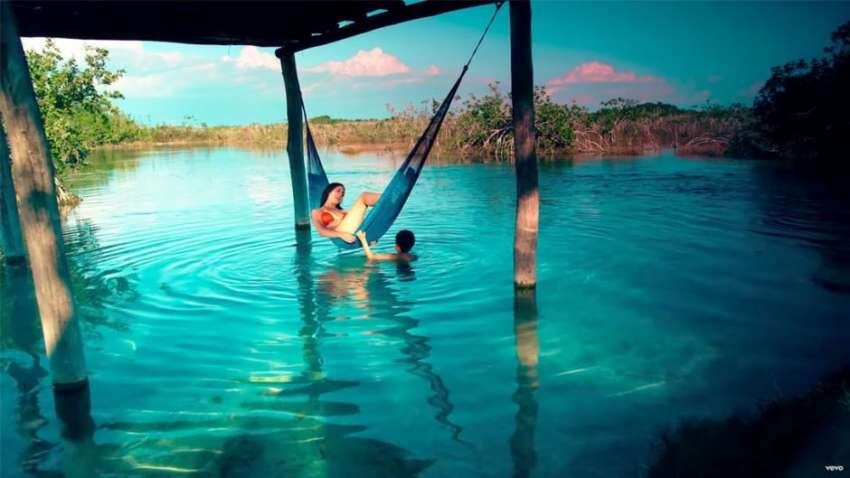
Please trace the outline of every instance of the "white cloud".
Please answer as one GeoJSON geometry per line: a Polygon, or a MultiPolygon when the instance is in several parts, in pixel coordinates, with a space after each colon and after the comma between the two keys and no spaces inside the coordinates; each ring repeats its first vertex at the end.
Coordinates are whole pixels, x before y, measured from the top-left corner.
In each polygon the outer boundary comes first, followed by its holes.
{"type": "Polygon", "coordinates": [[[328,73],[339,76],[356,77],[377,77],[409,73],[411,69],[395,56],[385,53],[381,48],[377,47],[368,51],[360,50],[351,58],[341,61],[329,61],[314,67],[305,69],[305,71],[315,73],[328,73]]]}
{"type": "MultiPolygon", "coordinates": [[[[155,52],[147,50],[142,41],[90,40],[84,40],[56,38],[54,42],[61,55],[66,58],[73,58],[82,63],[85,57],[86,47],[101,48],[107,49],[110,53],[109,58],[110,63],[119,67],[145,71],[158,70],[178,67],[185,63],[185,57],[180,52],[155,52]]],[[[22,42],[25,49],[30,50],[41,50],[46,43],[47,38],[23,38],[22,42]]]]}
{"type": "Polygon", "coordinates": [[[436,78],[445,72],[436,65],[430,65],[423,69],[414,69],[395,56],[386,52],[381,47],[376,47],[369,50],[360,50],[350,58],[339,61],[328,61],[316,66],[305,68],[301,72],[326,74],[321,81],[314,81],[307,87],[302,87],[302,92],[314,94],[324,91],[339,94],[344,91],[387,90],[406,85],[419,84],[436,78]]]}
{"type": "Polygon", "coordinates": [[[197,85],[196,80],[200,75],[208,79],[216,73],[217,64],[211,62],[204,62],[164,72],[144,74],[125,74],[115,83],[114,88],[119,91],[126,97],[159,98],[173,96],[181,92],[190,90],[197,85]]]}
{"type": "MultiPolygon", "coordinates": [[[[136,53],[142,52],[144,48],[141,41],[81,40],[73,39],[55,38],[53,41],[57,48],[64,57],[72,57],[78,60],[84,59],[85,47],[88,46],[107,49],[111,52],[118,50],[129,51],[136,53]]],[[[38,37],[36,38],[22,38],[22,44],[26,50],[41,50],[47,42],[47,38],[38,37]]]]}
{"type": "Polygon", "coordinates": [[[254,46],[244,46],[241,50],[238,56],[234,59],[226,54],[221,60],[225,62],[235,61],[237,69],[268,69],[276,71],[280,71],[280,64],[278,59],[272,54],[265,52],[254,46]]]}
{"type": "Polygon", "coordinates": [[[126,75],[119,79],[114,86],[119,91],[127,98],[144,97],[167,97],[173,95],[175,91],[175,84],[169,80],[168,76],[163,74],[151,74],[153,75],[138,76],[126,75]]]}

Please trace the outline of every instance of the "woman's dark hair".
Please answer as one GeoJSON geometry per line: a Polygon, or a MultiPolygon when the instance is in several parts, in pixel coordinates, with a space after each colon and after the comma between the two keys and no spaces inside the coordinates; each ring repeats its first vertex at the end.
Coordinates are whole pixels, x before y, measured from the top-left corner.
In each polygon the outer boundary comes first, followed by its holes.
{"type": "MultiPolygon", "coordinates": [[[[344,188],[343,184],[337,182],[333,182],[328,185],[324,190],[321,196],[319,207],[323,207],[328,198],[329,195],[336,187],[341,186],[344,188]]],[[[342,209],[340,205],[336,204],[338,209],[342,209]]]]}
{"type": "Polygon", "coordinates": [[[404,229],[398,232],[395,239],[395,243],[399,248],[402,253],[408,253],[415,244],[415,237],[412,231],[404,229]]]}

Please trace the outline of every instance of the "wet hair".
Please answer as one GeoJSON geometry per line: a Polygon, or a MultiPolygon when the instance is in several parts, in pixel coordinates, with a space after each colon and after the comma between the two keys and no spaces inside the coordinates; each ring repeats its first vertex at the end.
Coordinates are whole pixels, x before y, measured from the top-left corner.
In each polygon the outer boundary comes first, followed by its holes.
{"type": "MultiPolygon", "coordinates": [[[[321,196],[319,207],[324,207],[330,193],[337,187],[341,186],[344,188],[343,184],[337,182],[333,182],[328,185],[324,190],[321,196]]],[[[338,209],[342,209],[340,205],[336,204],[338,209]]]]}
{"type": "Polygon", "coordinates": [[[399,231],[396,235],[395,242],[398,247],[403,254],[409,252],[415,243],[415,238],[414,233],[407,229],[399,231]]]}

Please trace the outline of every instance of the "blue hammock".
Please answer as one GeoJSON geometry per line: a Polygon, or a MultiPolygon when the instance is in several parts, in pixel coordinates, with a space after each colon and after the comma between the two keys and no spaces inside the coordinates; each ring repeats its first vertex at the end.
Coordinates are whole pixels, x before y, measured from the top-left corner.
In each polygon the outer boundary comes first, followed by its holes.
{"type": "MultiPolygon", "coordinates": [[[[364,232],[369,242],[376,241],[385,234],[401,211],[417,180],[462,80],[502,4],[499,2],[488,24],[471,55],[451,89],[435,113],[426,129],[384,190],[379,200],[369,211],[359,229],[364,232]]],[[[319,155],[307,119],[306,110],[302,102],[302,110],[305,118],[308,164],[309,199],[312,208],[319,208],[323,191],[330,184],[319,155]]],[[[361,247],[359,240],[349,243],[339,238],[330,238],[340,249],[351,250],[361,247]]]]}
{"type": "MultiPolygon", "coordinates": [[[[436,138],[440,128],[467,68],[466,66],[431,120],[425,131],[385,188],[379,200],[369,211],[359,229],[364,232],[368,241],[376,241],[388,230],[401,211],[418,178],[436,138]]],[[[307,142],[309,197],[312,208],[321,207],[320,201],[323,192],[328,185],[329,181],[321,162],[309,125],[305,120],[307,142]]],[[[349,243],[339,238],[330,238],[340,249],[355,249],[361,247],[359,241],[349,243]]]]}

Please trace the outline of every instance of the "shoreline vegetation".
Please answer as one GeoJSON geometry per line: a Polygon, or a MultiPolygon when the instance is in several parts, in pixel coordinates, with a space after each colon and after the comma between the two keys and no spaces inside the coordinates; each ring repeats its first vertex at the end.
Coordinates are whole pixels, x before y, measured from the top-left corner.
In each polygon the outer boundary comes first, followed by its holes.
{"type": "MultiPolygon", "coordinates": [[[[749,109],[742,105],[722,106],[709,104],[698,109],[684,109],[664,103],[645,103],[619,98],[605,102],[599,110],[593,111],[581,106],[556,104],[539,87],[536,102],[538,137],[538,155],[545,158],[559,156],[586,155],[625,155],[644,154],[673,148],[678,154],[720,156],[729,154],[730,146],[752,120],[749,109]]],[[[434,147],[434,154],[442,156],[458,156],[479,161],[511,161],[513,143],[509,97],[501,93],[498,84],[491,84],[489,95],[456,100],[456,111],[447,116],[434,147]]],[[[388,119],[344,120],[322,116],[309,119],[311,129],[318,147],[338,149],[343,152],[378,151],[406,151],[414,144],[431,119],[432,110],[410,106],[402,111],[392,111],[388,119]]],[[[288,128],[285,123],[220,126],[187,123],[182,125],[139,126],[139,130],[131,137],[105,146],[116,149],[198,145],[251,146],[284,148],[288,128]]]]}
{"type": "MultiPolygon", "coordinates": [[[[534,89],[538,155],[541,159],[593,155],[638,155],[672,148],[680,155],[722,156],[784,159],[831,167],[850,168],[843,158],[843,143],[850,134],[846,113],[850,104],[850,32],[850,21],[837,28],[822,58],[795,61],[773,68],[771,75],[757,95],[752,106],[740,104],[724,105],[709,103],[692,108],[620,98],[608,100],[594,110],[574,103],[556,103],[543,86],[534,89]]],[[[87,47],[83,61],[63,58],[52,39],[47,41],[41,51],[26,51],[27,58],[60,186],[61,178],[82,166],[94,149],[133,149],[163,146],[237,146],[259,148],[285,148],[286,125],[282,123],[239,126],[209,126],[189,118],[181,125],[142,125],[117,107],[113,101],[124,97],[112,88],[125,72],[107,69],[107,49],[87,47]]],[[[513,141],[510,97],[496,81],[483,96],[458,97],[439,134],[434,151],[434,156],[473,162],[511,161],[513,141]]],[[[311,118],[310,125],[318,145],[346,152],[383,151],[402,153],[411,147],[425,128],[439,104],[433,99],[398,111],[390,109],[388,119],[344,120],[322,116],[311,118]]],[[[74,201],[73,195],[61,193],[60,202],[74,201]]]]}

